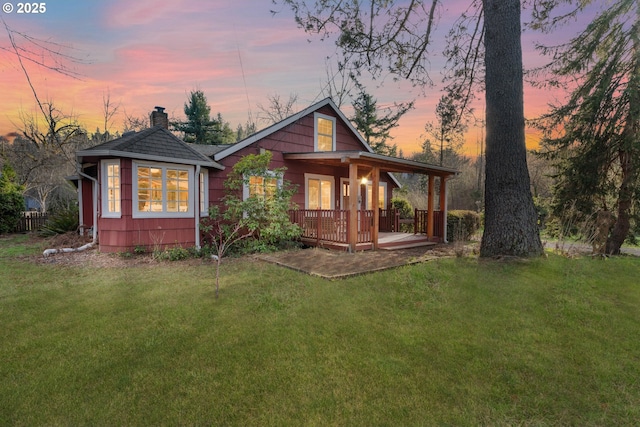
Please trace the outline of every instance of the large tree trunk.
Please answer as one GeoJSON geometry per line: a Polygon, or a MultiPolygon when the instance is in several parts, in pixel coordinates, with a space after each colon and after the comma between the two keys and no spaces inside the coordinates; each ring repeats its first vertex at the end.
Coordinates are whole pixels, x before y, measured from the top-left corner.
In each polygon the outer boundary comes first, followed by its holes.
{"type": "Polygon", "coordinates": [[[530,181],[527,168],[524,125],[523,82],[520,16],[520,0],[484,0],[485,28],[486,106],[486,130],[485,225],[480,252],[481,257],[505,256],[537,256],[543,252],[537,224],[537,216],[530,190],[530,181]]]}
{"type": "Polygon", "coordinates": [[[629,84],[629,110],[624,127],[622,147],[618,153],[622,177],[618,193],[616,222],[606,244],[606,254],[619,255],[621,247],[629,234],[631,211],[633,203],[635,187],[638,183],[639,171],[637,162],[640,157],[640,37],[639,33],[640,25],[640,1],[636,10],[636,21],[631,34],[633,42],[633,70],[629,84]]]}
{"type": "Polygon", "coordinates": [[[633,203],[635,187],[638,183],[638,176],[640,172],[640,54],[640,2],[636,8],[636,21],[631,32],[631,37],[633,41],[633,69],[629,86],[629,110],[622,135],[623,139],[622,146],[618,153],[622,178],[618,192],[618,217],[607,242],[607,254],[620,255],[620,248],[629,234],[631,226],[631,209],[633,203]]]}
{"type": "Polygon", "coordinates": [[[631,156],[630,154],[621,150],[619,156],[622,172],[622,181],[618,192],[617,209],[617,217],[612,232],[607,240],[605,252],[612,255],[619,255],[621,247],[629,233],[630,227],[630,213],[633,197],[633,190],[632,186],[636,179],[637,173],[633,170],[631,156]]]}

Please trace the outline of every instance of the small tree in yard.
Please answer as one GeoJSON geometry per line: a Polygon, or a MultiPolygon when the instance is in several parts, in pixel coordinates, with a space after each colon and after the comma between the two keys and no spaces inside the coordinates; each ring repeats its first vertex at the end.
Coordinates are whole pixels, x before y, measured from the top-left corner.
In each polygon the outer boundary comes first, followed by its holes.
{"type": "Polygon", "coordinates": [[[225,215],[221,213],[217,206],[211,208],[209,213],[211,219],[203,223],[201,228],[202,232],[206,235],[215,253],[211,256],[216,263],[216,280],[215,297],[218,298],[219,294],[219,271],[222,258],[235,243],[246,238],[250,237],[253,233],[247,230],[242,220],[234,223],[226,220],[225,215]]]}
{"type": "Polygon", "coordinates": [[[253,249],[261,251],[276,249],[281,242],[296,239],[300,234],[300,227],[290,222],[288,211],[295,208],[291,200],[296,188],[283,179],[285,168],[268,170],[272,157],[271,151],[256,155],[247,155],[235,164],[224,183],[225,195],[222,199],[222,207],[213,207],[210,213],[210,218],[201,226],[215,253],[213,258],[216,262],[216,299],[219,291],[219,268],[222,258],[234,244],[242,240],[253,238],[253,249]]]}

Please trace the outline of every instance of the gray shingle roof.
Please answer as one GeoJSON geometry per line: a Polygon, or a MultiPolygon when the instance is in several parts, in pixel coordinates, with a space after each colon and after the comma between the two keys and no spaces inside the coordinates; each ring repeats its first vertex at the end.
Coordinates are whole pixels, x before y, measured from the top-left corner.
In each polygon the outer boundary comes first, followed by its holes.
{"type": "Polygon", "coordinates": [[[211,157],[217,153],[232,146],[234,144],[220,144],[216,145],[206,144],[201,144],[187,143],[190,147],[201,153],[208,157],[211,157]]]}
{"type": "Polygon", "coordinates": [[[160,126],[156,126],[139,132],[125,134],[121,137],[75,153],[79,157],[102,156],[115,156],[166,161],[175,163],[198,164],[222,169],[222,166],[214,162],[208,157],[178,138],[166,129],[160,126]]]}

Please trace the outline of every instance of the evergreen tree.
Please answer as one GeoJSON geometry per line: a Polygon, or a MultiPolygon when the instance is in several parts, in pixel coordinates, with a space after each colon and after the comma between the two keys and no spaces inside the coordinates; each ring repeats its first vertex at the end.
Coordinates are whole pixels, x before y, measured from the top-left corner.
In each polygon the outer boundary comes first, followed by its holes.
{"type": "Polygon", "coordinates": [[[436,111],[437,124],[429,123],[424,128],[438,141],[440,150],[439,161],[440,166],[444,166],[444,156],[445,150],[451,150],[456,151],[462,147],[464,134],[467,128],[465,124],[461,121],[460,113],[455,105],[451,96],[442,95],[436,107],[436,111]]]}
{"type": "Polygon", "coordinates": [[[231,144],[236,142],[236,133],[232,129],[230,124],[224,120],[221,113],[218,113],[216,119],[212,121],[211,138],[210,140],[212,144],[231,144]]]}
{"type": "Polygon", "coordinates": [[[178,123],[174,125],[177,130],[184,132],[185,135],[184,140],[187,142],[193,142],[201,144],[209,144],[211,140],[211,128],[213,124],[210,118],[210,107],[208,106],[206,97],[201,90],[190,91],[187,103],[184,104],[184,112],[187,118],[187,122],[178,123]]]}
{"type": "Polygon", "coordinates": [[[244,127],[240,124],[237,126],[236,133],[236,141],[240,141],[252,135],[257,131],[255,123],[252,122],[248,120],[244,127]]]}
{"type": "Polygon", "coordinates": [[[186,122],[176,122],[172,124],[174,130],[184,133],[184,141],[199,144],[230,144],[236,142],[236,134],[231,127],[229,123],[223,120],[221,113],[217,114],[216,118],[210,118],[211,109],[204,94],[201,90],[191,91],[187,102],[184,106],[184,111],[187,118],[186,122]]]}
{"type": "Polygon", "coordinates": [[[356,128],[361,134],[369,145],[376,153],[389,156],[397,156],[397,145],[387,145],[387,140],[391,139],[390,132],[394,127],[398,126],[398,121],[409,109],[413,108],[413,102],[406,104],[399,104],[395,113],[389,110],[386,115],[379,117],[378,113],[377,100],[371,95],[365,91],[361,84],[356,84],[360,91],[358,96],[352,103],[355,112],[351,120],[356,128]]]}
{"type": "MultiPolygon", "coordinates": [[[[632,219],[640,198],[640,3],[635,0],[617,0],[607,5],[580,34],[564,46],[542,49],[554,58],[547,69],[552,73],[548,83],[555,87],[567,82],[579,82],[562,105],[556,106],[539,122],[545,131],[543,146],[559,170],[555,196],[555,210],[557,214],[571,204],[583,217],[594,216],[599,211],[615,211],[615,221],[608,236],[605,251],[610,254],[619,254],[621,245],[630,233],[632,219]]],[[[585,4],[576,0],[548,2],[546,9],[541,9],[536,27],[549,31],[564,20],[553,17],[553,10],[562,3],[578,3],[574,13],[579,12],[585,4]]]]}

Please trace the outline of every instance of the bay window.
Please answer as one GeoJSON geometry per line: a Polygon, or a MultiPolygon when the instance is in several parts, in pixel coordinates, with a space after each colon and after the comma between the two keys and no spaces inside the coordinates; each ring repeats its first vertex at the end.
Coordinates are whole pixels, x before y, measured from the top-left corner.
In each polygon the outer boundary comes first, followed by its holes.
{"type": "Polygon", "coordinates": [[[193,211],[193,194],[194,183],[193,172],[191,168],[187,167],[162,164],[144,164],[134,162],[133,175],[134,188],[133,193],[133,217],[184,217],[191,216],[193,211]]]}

